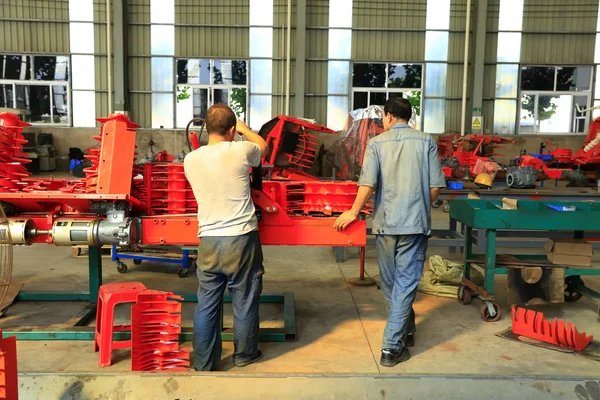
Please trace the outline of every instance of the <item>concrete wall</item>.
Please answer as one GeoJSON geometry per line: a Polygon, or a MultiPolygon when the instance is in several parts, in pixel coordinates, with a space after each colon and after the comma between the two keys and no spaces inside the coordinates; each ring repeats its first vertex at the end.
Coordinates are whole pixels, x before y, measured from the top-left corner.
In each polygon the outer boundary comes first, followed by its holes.
{"type": "MultiPolygon", "coordinates": [[[[53,134],[53,140],[58,152],[57,165],[57,171],[68,171],[68,155],[69,147],[79,147],[84,151],[99,144],[93,137],[99,133],[99,128],[49,128],[31,127],[26,128],[26,132],[47,133],[53,134]]],[[[143,147],[150,137],[157,144],[162,136],[163,146],[157,145],[155,151],[166,150],[171,154],[178,155],[183,151],[187,152],[187,147],[184,130],[166,130],[138,129],[137,134],[137,142],[140,147],[138,158],[144,157],[143,147]]],[[[507,139],[514,140],[516,144],[508,144],[502,149],[496,151],[504,156],[497,157],[497,161],[505,163],[519,154],[524,149],[531,153],[537,153],[539,149],[539,144],[546,141],[546,136],[519,136],[508,136],[507,139]]],[[[583,144],[586,136],[549,136],[553,147],[560,147],[571,148],[575,153],[583,144]]],[[[341,137],[339,135],[329,134],[319,134],[319,138],[327,150],[333,143],[341,137]]],[[[207,141],[205,133],[201,142],[207,141]]]]}

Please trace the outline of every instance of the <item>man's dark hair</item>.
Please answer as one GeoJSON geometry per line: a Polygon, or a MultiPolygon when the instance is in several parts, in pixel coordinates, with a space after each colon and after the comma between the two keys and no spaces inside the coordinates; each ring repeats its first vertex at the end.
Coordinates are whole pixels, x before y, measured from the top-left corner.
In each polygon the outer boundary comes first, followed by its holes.
{"type": "Polygon", "coordinates": [[[209,134],[217,134],[224,136],[231,128],[236,126],[236,117],[231,108],[224,104],[216,104],[208,108],[206,120],[206,128],[209,134]]]}
{"type": "Polygon", "coordinates": [[[403,119],[401,120],[409,121],[412,115],[412,109],[411,105],[408,100],[400,97],[395,97],[387,100],[384,107],[384,115],[390,113],[394,118],[403,119]]]}

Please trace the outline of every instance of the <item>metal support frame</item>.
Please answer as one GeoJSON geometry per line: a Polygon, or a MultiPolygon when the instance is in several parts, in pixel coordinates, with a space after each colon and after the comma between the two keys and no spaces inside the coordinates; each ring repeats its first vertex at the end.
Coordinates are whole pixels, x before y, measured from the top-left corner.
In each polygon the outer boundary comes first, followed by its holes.
{"type": "Polygon", "coordinates": [[[114,17],[113,22],[113,66],[112,70],[113,74],[113,79],[114,93],[112,109],[117,112],[126,113],[129,111],[128,91],[128,57],[127,50],[128,46],[127,39],[128,41],[127,29],[128,25],[127,0],[113,0],[114,17]]]}
{"type": "Polygon", "coordinates": [[[306,38],[306,0],[297,0],[296,5],[296,32],[295,55],[295,93],[294,114],[298,117],[304,117],[305,78],[306,38]]]}
{"type": "MultiPolygon", "coordinates": [[[[69,328],[58,329],[31,327],[10,328],[2,332],[3,337],[16,336],[18,340],[94,340],[95,328],[87,325],[95,318],[98,292],[102,282],[102,264],[101,249],[97,247],[90,247],[88,256],[89,262],[89,291],[80,293],[41,292],[31,293],[24,292],[17,295],[17,300],[24,301],[89,301],[88,305],[68,322],[69,328]]],[[[293,293],[265,293],[260,295],[260,303],[278,303],[283,304],[284,312],[284,328],[263,328],[259,330],[258,340],[272,342],[295,341],[296,335],[295,303],[293,293]]],[[[191,341],[193,337],[193,328],[183,328],[180,337],[180,341],[191,341]]],[[[223,341],[233,341],[233,328],[223,328],[221,336],[223,341]]],[[[130,338],[130,332],[114,332],[114,340],[126,340],[130,338]]],[[[186,302],[197,302],[197,295],[188,293],[181,295],[186,302]]],[[[225,294],[223,302],[231,302],[231,297],[225,294]]]]}
{"type": "MultiPolygon", "coordinates": [[[[483,105],[483,88],[484,78],[485,56],[485,47],[487,23],[487,16],[488,0],[477,0],[477,12],[475,36],[475,48],[473,68],[474,72],[472,99],[472,116],[479,116],[483,115],[482,111],[483,105]]],[[[480,134],[484,132],[484,128],[483,124],[480,134]]],[[[479,132],[471,132],[475,134],[479,132]]]]}

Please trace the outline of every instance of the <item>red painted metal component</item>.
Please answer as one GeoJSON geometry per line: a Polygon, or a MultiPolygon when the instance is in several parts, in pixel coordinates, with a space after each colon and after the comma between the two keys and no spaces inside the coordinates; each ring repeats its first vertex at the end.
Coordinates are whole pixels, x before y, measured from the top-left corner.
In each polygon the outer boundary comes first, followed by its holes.
{"type": "Polygon", "coordinates": [[[593,335],[587,336],[585,332],[582,333],[578,332],[576,326],[568,322],[565,327],[565,322],[556,318],[551,322],[545,319],[543,313],[521,308],[516,308],[513,304],[512,309],[512,327],[513,333],[519,335],[535,339],[562,347],[569,348],[578,351],[583,350],[593,339],[593,335]]]}
{"type": "Polygon", "coordinates": [[[16,114],[4,112],[0,114],[0,191],[5,192],[14,192],[22,190],[26,185],[21,181],[31,174],[22,165],[31,162],[31,160],[25,159],[25,155],[22,151],[22,145],[28,141],[22,135],[23,127],[31,125],[20,120],[16,114]]]}
{"type": "Polygon", "coordinates": [[[269,148],[268,154],[263,157],[262,164],[264,165],[288,168],[311,168],[315,160],[318,149],[315,135],[309,134],[308,131],[331,133],[336,133],[335,131],[320,125],[312,124],[306,121],[286,116],[279,116],[263,125],[259,133],[265,140],[269,148]]]}
{"type": "Polygon", "coordinates": [[[190,185],[185,177],[184,168],[182,163],[151,162],[153,163],[146,163],[144,176],[146,187],[146,195],[145,197],[148,201],[149,214],[154,215],[193,213],[197,212],[197,205],[190,185]]]}
{"type": "MultiPolygon", "coordinates": [[[[18,400],[18,384],[17,363],[16,340],[15,336],[0,339],[0,398],[0,399],[13,400],[18,400]]],[[[2,332],[0,329],[0,338],[2,337],[2,332]]]]}
{"type": "Polygon", "coordinates": [[[200,148],[200,142],[198,136],[196,132],[191,132],[189,135],[190,142],[192,146],[192,149],[195,150],[199,148],[200,148]]]}
{"type": "Polygon", "coordinates": [[[132,306],[132,371],[187,371],[190,364],[189,350],[185,348],[180,348],[178,341],[181,330],[181,302],[184,299],[169,292],[148,290],[138,293],[136,304],[132,306]]]}

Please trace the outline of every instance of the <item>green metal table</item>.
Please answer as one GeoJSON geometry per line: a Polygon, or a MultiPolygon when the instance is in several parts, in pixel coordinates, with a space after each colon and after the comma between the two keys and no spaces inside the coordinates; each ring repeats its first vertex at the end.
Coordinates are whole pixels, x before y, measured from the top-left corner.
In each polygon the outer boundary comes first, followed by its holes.
{"type": "MultiPolygon", "coordinates": [[[[480,310],[483,319],[490,322],[497,321],[501,315],[501,310],[494,298],[494,283],[496,274],[507,274],[507,268],[497,265],[496,254],[496,238],[497,230],[532,230],[549,231],[548,237],[552,237],[552,231],[574,231],[574,238],[583,238],[584,231],[600,231],[600,204],[593,202],[555,202],[550,200],[536,201],[518,201],[516,209],[503,209],[501,200],[462,200],[451,200],[450,216],[465,226],[464,260],[465,264],[463,283],[458,290],[459,301],[464,304],[471,303],[471,292],[475,292],[483,302],[480,310]],[[486,229],[485,253],[478,255],[473,252],[473,229],[486,229]],[[484,282],[483,286],[479,286],[470,281],[472,264],[478,264],[483,268],[484,282]],[[572,209],[574,211],[560,211],[556,209],[572,209]]],[[[600,275],[600,269],[588,268],[571,268],[566,266],[565,273],[567,286],[566,293],[576,293],[580,296],[569,296],[568,300],[576,300],[583,295],[592,298],[595,302],[600,302],[600,294],[586,287],[581,279],[582,275],[600,275]]],[[[527,255],[515,255],[521,260],[530,264],[540,259],[545,259],[545,256],[527,255]]]]}
{"type": "MultiPolygon", "coordinates": [[[[89,292],[20,292],[16,299],[20,301],[84,301],[88,302],[84,309],[65,324],[70,327],[63,329],[51,329],[40,327],[20,327],[16,329],[10,328],[3,330],[3,337],[16,336],[18,340],[94,340],[95,328],[87,325],[95,319],[98,294],[99,289],[102,283],[102,255],[99,247],[89,247],[89,292]]],[[[260,328],[258,340],[264,342],[275,342],[292,341],[296,339],[296,325],[294,301],[293,293],[263,293],[260,298],[260,303],[282,303],[284,310],[284,328],[260,328]]],[[[221,314],[222,340],[227,341],[233,341],[233,328],[223,328],[223,318],[221,314]]],[[[180,341],[191,341],[193,337],[193,332],[191,328],[183,328],[180,337],[180,341]]],[[[114,340],[126,340],[130,338],[130,332],[114,332],[114,340]]],[[[179,295],[183,297],[185,302],[197,302],[196,294],[185,293],[179,295]]],[[[225,295],[223,300],[226,304],[231,302],[230,296],[225,295]]]]}

